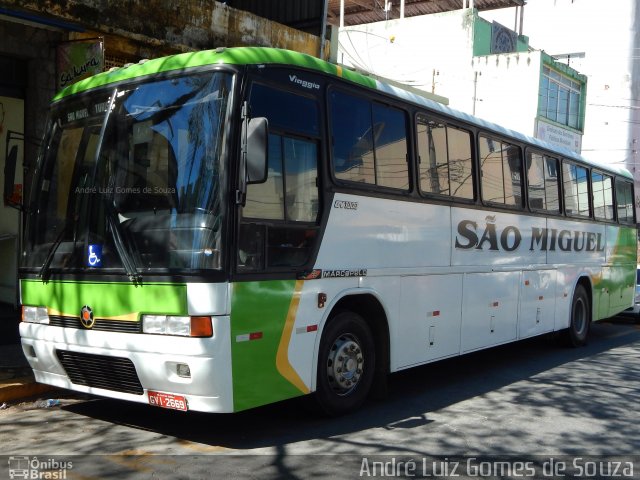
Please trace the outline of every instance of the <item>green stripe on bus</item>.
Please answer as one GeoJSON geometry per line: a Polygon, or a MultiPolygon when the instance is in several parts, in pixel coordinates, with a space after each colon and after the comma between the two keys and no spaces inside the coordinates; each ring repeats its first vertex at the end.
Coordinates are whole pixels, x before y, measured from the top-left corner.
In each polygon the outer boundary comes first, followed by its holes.
{"type": "MultiPolygon", "coordinates": [[[[608,225],[607,229],[618,229],[615,247],[611,256],[611,263],[616,264],[636,264],[637,260],[637,232],[635,228],[622,226],[618,227],[614,226],[610,227],[608,225]]],[[[631,272],[635,275],[635,269],[631,272]]]]}
{"type": "Polygon", "coordinates": [[[235,283],[232,288],[231,309],[231,332],[234,412],[302,395],[303,393],[279,373],[276,363],[278,348],[291,302],[294,294],[295,280],[289,281],[263,281],[235,283]]]}
{"type": "Polygon", "coordinates": [[[134,314],[149,313],[187,315],[186,284],[148,284],[136,285],[129,283],[58,281],[21,280],[22,304],[33,306],[45,306],[56,314],[80,316],[81,308],[85,305],[90,306],[95,316],[101,318],[118,317],[134,314]]]}
{"type": "Polygon", "coordinates": [[[67,96],[114,83],[154,74],[181,70],[215,64],[244,65],[280,64],[305,68],[337,76],[358,84],[375,89],[376,85],[375,80],[353,71],[342,68],[309,55],[291,51],[272,48],[252,47],[225,48],[219,51],[213,50],[186,53],[160,58],[98,74],[69,86],[58,93],[53,100],[58,100],[67,96]]]}

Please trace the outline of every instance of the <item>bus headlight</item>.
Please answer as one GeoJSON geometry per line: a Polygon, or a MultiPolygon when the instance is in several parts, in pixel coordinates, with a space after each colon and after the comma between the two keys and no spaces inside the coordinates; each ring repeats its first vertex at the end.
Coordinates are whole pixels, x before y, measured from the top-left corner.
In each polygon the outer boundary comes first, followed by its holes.
{"type": "Polygon", "coordinates": [[[197,337],[209,337],[213,336],[212,320],[210,316],[177,316],[155,315],[142,315],[143,333],[197,337]]]}
{"type": "Polygon", "coordinates": [[[25,322],[32,323],[49,324],[49,317],[46,307],[26,306],[22,306],[22,321],[25,322]]]}

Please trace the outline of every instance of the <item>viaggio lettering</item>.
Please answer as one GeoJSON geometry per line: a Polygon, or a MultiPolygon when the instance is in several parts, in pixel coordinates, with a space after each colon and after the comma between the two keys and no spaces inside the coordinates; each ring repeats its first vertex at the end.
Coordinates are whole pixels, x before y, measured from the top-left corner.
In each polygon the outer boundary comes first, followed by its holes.
{"type": "Polygon", "coordinates": [[[296,75],[289,75],[289,80],[294,83],[299,85],[304,88],[310,89],[314,89],[318,90],[320,89],[320,85],[314,82],[309,81],[298,78],[296,75]]]}
{"type": "MultiPolygon", "coordinates": [[[[471,220],[461,220],[458,225],[455,241],[455,248],[463,250],[471,250],[504,251],[509,252],[517,250],[522,242],[522,234],[518,227],[509,225],[500,230],[494,222],[487,222],[484,228],[479,227],[478,223],[471,220]]],[[[563,230],[532,227],[529,251],[601,252],[605,249],[603,233],[574,230],[563,230]]]]}

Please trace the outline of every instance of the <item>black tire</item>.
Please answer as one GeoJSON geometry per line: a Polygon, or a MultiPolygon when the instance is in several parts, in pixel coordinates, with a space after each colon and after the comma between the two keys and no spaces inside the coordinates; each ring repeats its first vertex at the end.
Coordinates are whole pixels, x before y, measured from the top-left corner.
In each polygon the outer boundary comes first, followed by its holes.
{"type": "Polygon", "coordinates": [[[370,391],[374,378],[376,359],[374,340],[370,329],[361,316],[349,311],[344,311],[330,319],[322,335],[319,352],[317,376],[317,388],[315,394],[315,399],[324,413],[331,416],[336,416],[353,411],[362,405],[370,391]]]}
{"type": "Polygon", "coordinates": [[[588,294],[584,286],[578,283],[574,292],[571,310],[570,323],[565,335],[566,343],[572,347],[578,347],[586,345],[591,322],[591,308],[588,294]]]}

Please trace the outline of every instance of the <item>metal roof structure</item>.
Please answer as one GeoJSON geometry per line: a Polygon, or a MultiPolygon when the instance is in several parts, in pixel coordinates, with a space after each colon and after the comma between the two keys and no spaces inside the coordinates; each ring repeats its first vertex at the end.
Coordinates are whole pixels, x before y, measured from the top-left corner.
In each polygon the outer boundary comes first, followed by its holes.
{"type": "MultiPolygon", "coordinates": [[[[269,1],[259,0],[225,0],[225,4],[230,7],[253,13],[257,15],[312,34],[320,36],[322,29],[323,10],[327,2],[327,23],[339,26],[341,0],[273,0],[269,1]]],[[[404,0],[404,13],[405,17],[431,14],[461,9],[470,4],[480,11],[519,6],[524,4],[526,0],[404,0]]],[[[401,0],[344,0],[344,25],[355,25],[376,22],[400,17],[401,0]],[[390,7],[388,11],[384,10],[386,4],[390,7]]]]}
{"type": "MultiPolygon", "coordinates": [[[[470,4],[480,11],[520,6],[526,4],[525,0],[404,0],[404,16],[408,17],[438,13],[461,9],[470,4]]],[[[344,26],[377,22],[400,17],[401,0],[344,0],[344,26]],[[385,11],[385,4],[390,5],[390,10],[385,11]]],[[[340,14],[341,0],[328,0],[327,23],[338,25],[340,20],[340,14]]]]}

